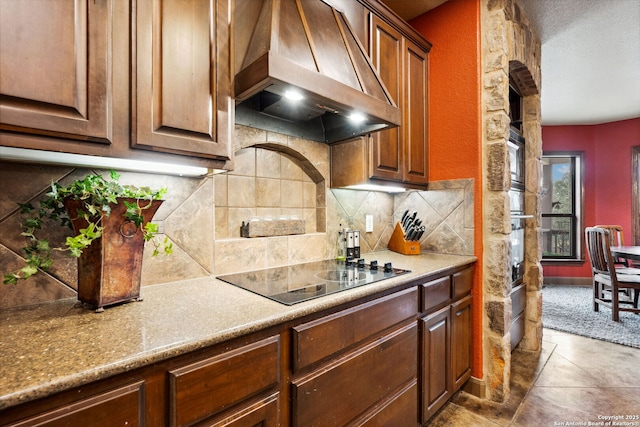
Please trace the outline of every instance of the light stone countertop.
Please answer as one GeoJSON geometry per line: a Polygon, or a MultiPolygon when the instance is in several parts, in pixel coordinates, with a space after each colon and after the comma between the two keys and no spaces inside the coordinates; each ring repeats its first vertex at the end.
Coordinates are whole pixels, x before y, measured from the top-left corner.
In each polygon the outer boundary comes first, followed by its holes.
{"type": "Polygon", "coordinates": [[[109,307],[102,314],[81,307],[75,298],[18,309],[0,310],[0,409],[15,405],[124,372],[263,329],[367,296],[450,268],[464,265],[477,260],[472,256],[429,254],[406,256],[388,251],[362,254],[366,260],[392,261],[395,268],[409,269],[412,273],[290,306],[281,304],[210,277],[143,287],[141,291],[144,301],[109,307]]]}

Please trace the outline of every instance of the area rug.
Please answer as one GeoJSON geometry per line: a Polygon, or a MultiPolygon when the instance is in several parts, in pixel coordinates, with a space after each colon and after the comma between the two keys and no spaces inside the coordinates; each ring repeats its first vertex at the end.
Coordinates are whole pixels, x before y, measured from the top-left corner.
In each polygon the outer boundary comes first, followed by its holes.
{"type": "Polygon", "coordinates": [[[543,327],[552,329],[633,347],[640,348],[640,315],[627,312],[620,312],[620,322],[614,322],[611,318],[611,309],[601,306],[599,312],[594,312],[591,295],[591,288],[575,286],[545,285],[542,290],[543,306],[543,327]]]}

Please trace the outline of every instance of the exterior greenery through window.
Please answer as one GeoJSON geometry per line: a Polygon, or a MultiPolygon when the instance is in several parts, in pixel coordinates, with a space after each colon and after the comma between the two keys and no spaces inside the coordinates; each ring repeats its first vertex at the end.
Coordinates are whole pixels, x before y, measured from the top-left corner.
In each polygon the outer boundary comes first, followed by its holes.
{"type": "Polygon", "coordinates": [[[563,153],[548,152],[542,156],[542,194],[541,206],[542,214],[543,260],[583,260],[582,247],[582,190],[583,186],[582,177],[583,156],[581,152],[563,153]]]}

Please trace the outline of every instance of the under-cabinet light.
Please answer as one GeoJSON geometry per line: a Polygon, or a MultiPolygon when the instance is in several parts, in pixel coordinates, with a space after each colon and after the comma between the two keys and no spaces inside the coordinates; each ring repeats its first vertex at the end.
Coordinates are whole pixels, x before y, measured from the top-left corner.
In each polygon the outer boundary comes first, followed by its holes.
{"type": "Polygon", "coordinates": [[[349,118],[352,122],[357,123],[362,123],[366,118],[362,113],[354,112],[349,115],[349,118]]]}
{"type": "Polygon", "coordinates": [[[303,99],[304,97],[299,91],[291,89],[287,90],[286,89],[284,96],[288,99],[294,101],[299,101],[303,99]]]}
{"type": "Polygon", "coordinates": [[[391,193],[397,193],[404,192],[407,190],[401,187],[389,186],[369,184],[361,184],[357,185],[353,185],[344,187],[344,188],[349,189],[358,190],[373,191],[377,191],[391,193]]]}
{"type": "MultiPolygon", "coordinates": [[[[211,171],[204,167],[188,166],[166,163],[136,160],[65,153],[0,146],[0,160],[12,161],[14,162],[47,164],[104,169],[113,169],[121,171],[126,171],[143,172],[193,177],[207,175],[211,171]]],[[[216,173],[221,171],[216,170],[212,170],[211,173],[216,173]]]]}

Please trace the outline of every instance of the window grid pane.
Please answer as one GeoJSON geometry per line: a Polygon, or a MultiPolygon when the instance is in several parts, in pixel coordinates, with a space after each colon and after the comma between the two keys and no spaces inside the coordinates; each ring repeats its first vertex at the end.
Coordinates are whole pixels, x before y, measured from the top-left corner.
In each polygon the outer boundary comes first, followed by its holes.
{"type": "Polygon", "coordinates": [[[561,216],[543,215],[542,224],[543,222],[543,257],[548,258],[571,258],[575,257],[575,226],[576,218],[573,216],[561,216]]]}
{"type": "Polygon", "coordinates": [[[580,214],[579,210],[581,205],[579,189],[581,188],[580,175],[576,165],[581,165],[580,154],[563,154],[556,155],[543,155],[542,197],[541,201],[542,219],[542,259],[577,259],[579,255],[578,246],[581,241],[579,233],[580,227],[579,222],[580,214]]]}

